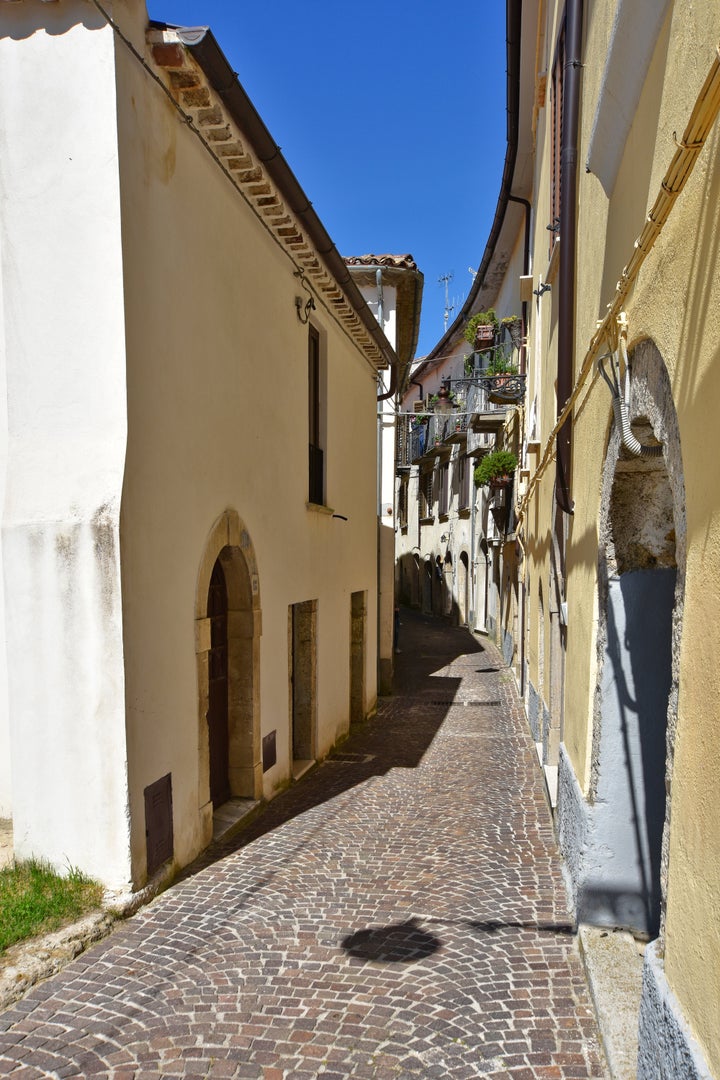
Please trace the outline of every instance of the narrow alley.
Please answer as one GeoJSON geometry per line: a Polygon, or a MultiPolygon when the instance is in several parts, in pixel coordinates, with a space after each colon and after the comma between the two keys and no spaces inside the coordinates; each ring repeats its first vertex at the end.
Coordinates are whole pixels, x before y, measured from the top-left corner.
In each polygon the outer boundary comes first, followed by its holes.
{"type": "Polygon", "coordinates": [[[566,899],[559,860],[534,748],[511,680],[494,645],[439,622],[407,611],[402,620],[395,695],[330,758],[272,803],[243,831],[188,869],[178,884],[0,1017],[0,1074],[30,1080],[35,1077],[236,1077],[251,1080],[436,1077],[458,1080],[477,1076],[525,1080],[606,1076],[566,899]]]}

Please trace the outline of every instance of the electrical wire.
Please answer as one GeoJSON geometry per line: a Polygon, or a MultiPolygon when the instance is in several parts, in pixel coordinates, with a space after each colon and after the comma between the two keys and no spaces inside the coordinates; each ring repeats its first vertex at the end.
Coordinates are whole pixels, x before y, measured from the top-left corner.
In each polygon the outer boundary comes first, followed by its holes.
{"type": "Polygon", "coordinates": [[[589,344],[577,380],[546,442],[542,458],[528,483],[527,491],[518,505],[516,528],[518,532],[539,481],[555,456],[555,438],[571,411],[590,372],[603,343],[608,342],[612,351],[616,345],[618,334],[617,322],[630,289],[668,219],[677,199],[690,175],[720,110],[720,46],[718,46],[706,80],[697,98],[681,141],[674,136],[676,151],[661,183],[657,197],[647,216],[642,232],[634,243],[632,254],[617,283],[615,295],[604,318],[599,324],[589,344]]]}

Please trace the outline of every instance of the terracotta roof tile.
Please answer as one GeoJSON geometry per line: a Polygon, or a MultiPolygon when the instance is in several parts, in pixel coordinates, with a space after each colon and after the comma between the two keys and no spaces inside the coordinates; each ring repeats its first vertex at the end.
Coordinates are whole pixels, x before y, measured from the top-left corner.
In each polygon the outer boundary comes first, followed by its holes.
{"type": "Polygon", "coordinates": [[[380,255],[366,254],[367,255],[345,257],[344,260],[348,266],[383,266],[404,269],[417,270],[417,266],[411,254],[400,255],[384,254],[380,255]]]}

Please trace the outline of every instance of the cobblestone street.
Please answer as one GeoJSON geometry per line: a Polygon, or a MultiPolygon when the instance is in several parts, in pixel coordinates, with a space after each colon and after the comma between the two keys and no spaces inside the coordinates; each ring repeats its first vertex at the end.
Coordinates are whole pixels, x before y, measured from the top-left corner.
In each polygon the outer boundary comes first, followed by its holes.
{"type": "Polygon", "coordinates": [[[459,1080],[477,1076],[525,1080],[606,1076],[562,881],[561,868],[534,750],[511,680],[495,647],[431,619],[404,612],[395,695],[329,759],[272,803],[250,826],[188,870],[182,881],[0,1017],[0,1074],[30,1079],[38,1076],[186,1077],[236,1077],[251,1080],[438,1077],[459,1080]]]}

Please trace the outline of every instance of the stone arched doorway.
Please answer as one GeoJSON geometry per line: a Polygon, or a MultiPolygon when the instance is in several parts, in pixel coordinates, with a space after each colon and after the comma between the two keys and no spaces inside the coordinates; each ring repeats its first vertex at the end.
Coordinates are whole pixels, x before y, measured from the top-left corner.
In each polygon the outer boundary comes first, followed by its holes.
{"type": "Polygon", "coordinates": [[[602,490],[598,576],[599,589],[598,676],[595,706],[591,825],[578,916],[585,921],[623,927],[650,937],[659,934],[666,878],[663,832],[670,813],[665,796],[670,789],[666,750],[673,743],[677,708],[677,662],[672,643],[679,641],[684,589],[685,517],[684,489],[678,427],[669,380],[661,356],[652,342],[641,342],[631,356],[632,388],[629,410],[634,434],[643,445],[662,444],[663,454],[655,457],[635,457],[622,447],[615,426],[609,440],[602,490]]]}
{"type": "Polygon", "coordinates": [[[458,582],[457,586],[458,606],[458,621],[461,626],[468,624],[469,599],[469,559],[467,551],[461,551],[458,563],[458,582]]]}
{"type": "Polygon", "coordinates": [[[217,806],[225,797],[260,798],[262,793],[262,765],[260,732],[259,665],[261,618],[259,580],[254,550],[248,533],[235,510],[227,510],[212,526],[201,562],[196,593],[195,624],[198,679],[198,743],[199,761],[198,784],[199,806],[205,832],[211,831],[213,803],[217,806]],[[225,711],[225,720],[217,717],[225,711]]]}
{"type": "Polygon", "coordinates": [[[420,608],[421,604],[421,577],[420,558],[419,554],[413,553],[412,581],[411,594],[411,605],[415,608],[420,608]]]}
{"type": "Polygon", "coordinates": [[[433,614],[433,563],[431,558],[427,555],[424,562],[424,570],[422,586],[421,609],[424,614],[433,614]]]}

